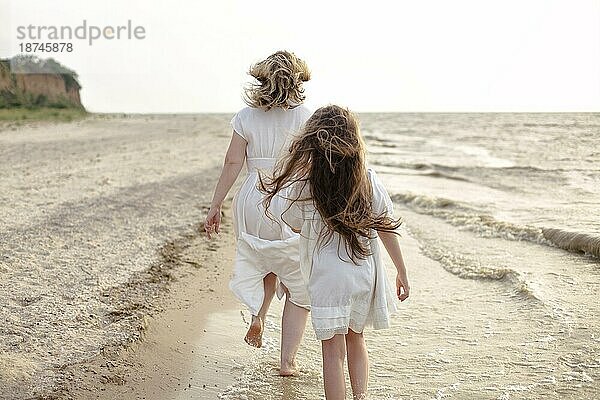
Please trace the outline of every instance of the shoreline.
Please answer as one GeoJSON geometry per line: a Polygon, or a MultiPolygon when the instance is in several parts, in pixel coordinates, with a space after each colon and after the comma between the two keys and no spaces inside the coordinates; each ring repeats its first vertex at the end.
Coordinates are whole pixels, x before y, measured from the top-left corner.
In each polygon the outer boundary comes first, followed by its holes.
{"type": "MultiPolygon", "coordinates": [[[[243,341],[243,330],[239,336],[239,344],[232,346],[223,346],[223,338],[218,330],[209,328],[211,316],[224,310],[234,310],[238,304],[229,291],[228,283],[235,252],[230,216],[224,215],[222,231],[217,239],[207,240],[200,224],[195,234],[165,247],[169,249],[162,255],[168,267],[160,272],[170,277],[162,286],[157,298],[159,305],[140,318],[140,335],[131,343],[106,349],[91,360],[70,367],[70,382],[60,395],[65,399],[156,399],[175,398],[193,392],[214,397],[234,380],[229,372],[234,361],[230,358],[244,354],[247,346],[243,341]]],[[[243,325],[235,321],[235,328],[239,329],[243,325]]]]}

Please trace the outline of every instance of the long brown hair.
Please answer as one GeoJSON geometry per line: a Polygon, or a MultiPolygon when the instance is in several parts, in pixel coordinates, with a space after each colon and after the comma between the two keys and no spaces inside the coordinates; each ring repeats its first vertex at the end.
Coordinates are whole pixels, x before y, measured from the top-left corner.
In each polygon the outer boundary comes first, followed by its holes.
{"type": "Polygon", "coordinates": [[[300,194],[289,202],[311,200],[324,222],[324,231],[319,234],[325,243],[330,242],[335,231],[343,238],[347,252],[355,263],[357,259],[364,259],[371,254],[370,248],[363,238],[372,238],[372,230],[394,232],[402,223],[385,214],[375,215],[372,206],[373,195],[365,164],[365,145],[360,133],[357,118],[348,110],[333,104],[317,109],[306,123],[301,134],[292,141],[288,154],[276,164],[273,177],[268,179],[259,175],[259,185],[266,195],[264,201],[266,213],[273,198],[283,189],[297,184],[301,187],[308,185],[310,192],[310,198],[300,198],[300,194]]]}
{"type": "Polygon", "coordinates": [[[303,102],[305,98],[303,86],[303,82],[310,80],[311,75],[306,63],[291,52],[285,51],[277,51],[265,59],[251,66],[248,73],[258,81],[258,83],[253,83],[246,87],[244,93],[244,100],[250,107],[261,108],[268,111],[272,108],[277,107],[287,109],[303,102]]]}

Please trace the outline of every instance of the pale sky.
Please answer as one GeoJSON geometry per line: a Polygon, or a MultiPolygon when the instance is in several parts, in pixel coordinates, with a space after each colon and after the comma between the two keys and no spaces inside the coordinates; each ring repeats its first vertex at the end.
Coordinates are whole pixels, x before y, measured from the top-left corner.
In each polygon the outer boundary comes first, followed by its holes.
{"type": "Polygon", "coordinates": [[[126,0],[0,0],[0,58],[18,54],[17,27],[30,25],[79,26],[83,20],[100,27],[123,25],[130,21],[145,28],[146,38],[142,40],[98,40],[90,47],[86,41],[74,40],[74,52],[51,55],[57,60],[77,71],[83,88],[81,94],[84,105],[93,112],[232,112],[244,106],[241,95],[249,65],[280,49],[289,49],[306,61],[312,71],[313,79],[305,85],[308,105],[313,107],[335,102],[357,111],[600,111],[600,0],[509,0],[329,1],[296,1],[172,0],[168,1],[126,0]]]}

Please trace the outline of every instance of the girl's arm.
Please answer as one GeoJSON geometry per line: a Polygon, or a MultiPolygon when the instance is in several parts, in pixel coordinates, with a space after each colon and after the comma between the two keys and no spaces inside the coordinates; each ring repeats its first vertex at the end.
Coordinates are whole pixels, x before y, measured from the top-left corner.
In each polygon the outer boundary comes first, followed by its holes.
{"type": "Polygon", "coordinates": [[[397,294],[398,298],[403,301],[408,298],[410,290],[404,262],[396,233],[379,231],[378,235],[382,241],[397,270],[397,276],[396,280],[397,294]]]}
{"type": "Polygon", "coordinates": [[[220,222],[221,218],[221,206],[227,194],[233,185],[241,170],[246,156],[246,151],[247,141],[234,131],[225,157],[223,168],[217,184],[215,190],[210,209],[207,214],[205,222],[205,230],[210,240],[212,232],[219,233],[220,222]]]}

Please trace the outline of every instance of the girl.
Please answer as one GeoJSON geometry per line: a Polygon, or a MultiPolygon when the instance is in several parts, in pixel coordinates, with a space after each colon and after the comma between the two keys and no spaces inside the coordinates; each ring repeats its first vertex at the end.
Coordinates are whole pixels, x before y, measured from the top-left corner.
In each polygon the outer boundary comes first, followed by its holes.
{"type": "MultiPolygon", "coordinates": [[[[224,164],[205,223],[205,230],[208,236],[219,231],[222,203],[239,174],[245,160],[248,174],[234,198],[232,208],[237,247],[233,276],[230,282],[230,288],[238,299],[248,307],[252,315],[252,320],[245,338],[247,343],[261,348],[265,317],[276,288],[276,281],[280,282],[278,294],[280,299],[285,292],[286,298],[282,321],[281,358],[280,374],[285,376],[295,374],[295,358],[306,322],[309,304],[308,294],[298,265],[298,250],[299,236],[285,224],[266,218],[262,203],[264,197],[257,189],[257,170],[271,170],[281,150],[287,148],[290,136],[302,126],[311,114],[303,104],[305,98],[302,83],[310,79],[310,73],[305,63],[291,52],[279,51],[253,66],[248,73],[259,81],[245,90],[245,100],[248,106],[237,113],[232,120],[233,133],[224,164]]],[[[275,200],[272,204],[272,212],[279,215],[284,211],[285,201],[275,200]]]]}
{"type": "Polygon", "coordinates": [[[401,302],[409,296],[409,286],[406,271],[396,235],[401,222],[392,218],[392,201],[374,171],[365,169],[365,146],[361,137],[356,118],[346,109],[331,105],[319,109],[309,118],[301,135],[292,142],[287,156],[278,163],[273,180],[260,180],[261,188],[266,194],[264,207],[270,215],[270,206],[283,197],[288,198],[288,206],[282,217],[283,221],[301,234],[300,257],[301,269],[307,283],[310,299],[312,324],[317,338],[322,341],[324,383],[326,399],[345,399],[344,358],[348,357],[348,367],[354,399],[366,398],[368,377],[368,357],[362,332],[366,324],[372,324],[375,329],[389,328],[389,313],[396,309],[381,259],[377,236],[381,239],[397,269],[396,292],[401,302]]]}

